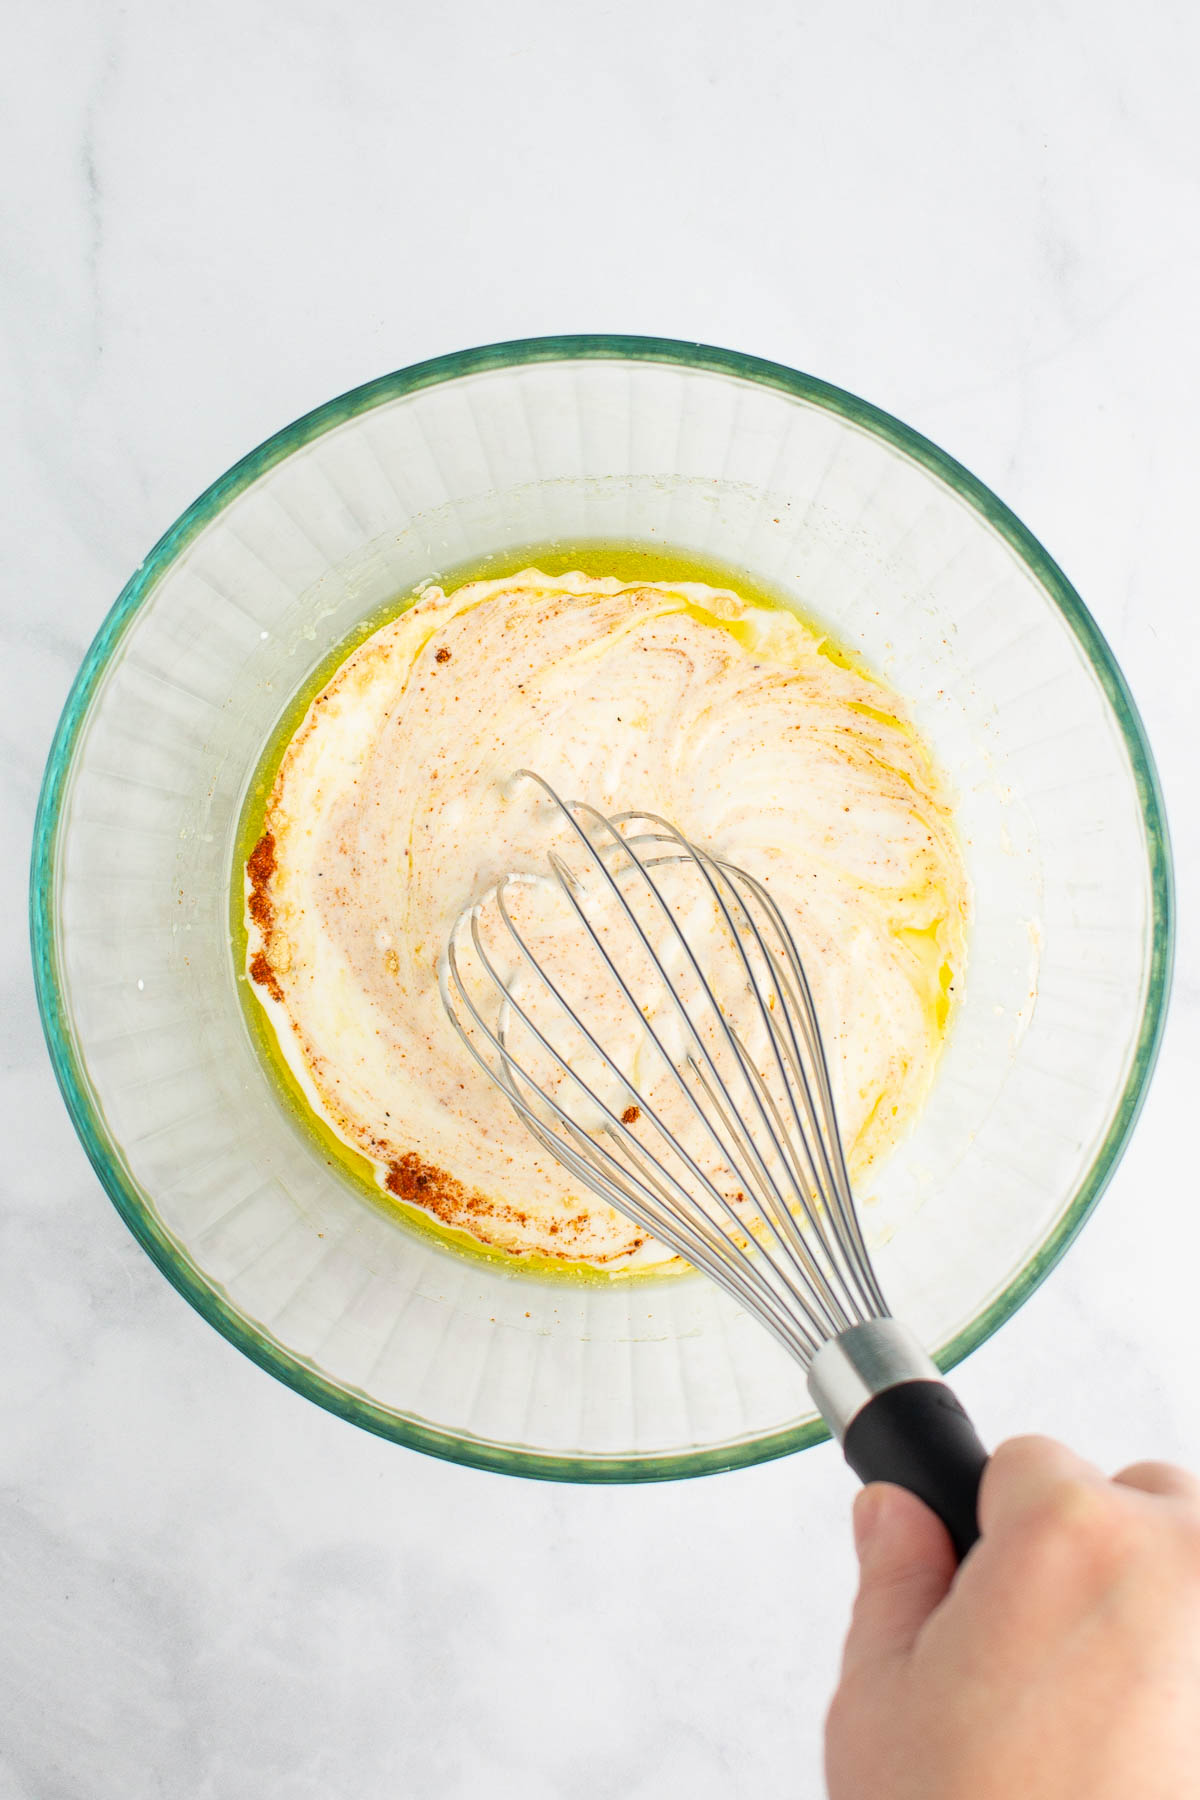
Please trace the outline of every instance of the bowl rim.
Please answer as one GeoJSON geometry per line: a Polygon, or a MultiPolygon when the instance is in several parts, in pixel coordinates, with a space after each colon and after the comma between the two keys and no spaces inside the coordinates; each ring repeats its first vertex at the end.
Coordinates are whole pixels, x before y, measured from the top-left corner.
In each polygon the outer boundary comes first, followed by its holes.
{"type": "Polygon", "coordinates": [[[248,1322],[175,1246],[109,1134],[67,1016],[54,927],[61,811],[78,736],[107,666],[137,612],[178,556],[226,506],[273,466],[334,428],[385,403],[461,378],[540,363],[604,360],[664,364],[751,381],[837,414],[901,452],[943,482],[1002,537],[1061,613],[1085,655],[1112,709],[1130,760],[1146,837],[1152,907],[1150,956],[1142,1014],[1126,1081],[1105,1138],[1051,1231],[1001,1293],[936,1356],[944,1371],[958,1363],[1012,1316],[1064,1255],[1111,1179],[1143,1103],[1160,1045],[1167,1007],[1174,953],[1174,892],[1170,844],[1159,778],[1143,724],[1128,685],[1104,637],[1072,584],[1036,538],[992,491],[930,440],[874,405],[818,378],[742,352],[669,338],[579,333],[486,344],[423,361],[362,384],[308,412],[268,438],[213,482],[169,527],[122,590],[93,640],[70,690],[49,753],[34,827],[30,890],[30,931],[38,1006],[54,1072],[73,1123],[97,1175],[127,1226],[164,1275],[205,1319],[262,1368],[328,1410],[383,1437],[448,1460],[507,1474],[588,1483],[673,1479],[734,1469],[792,1453],[829,1436],[820,1419],[708,1448],[642,1456],[565,1456],[452,1431],[381,1406],[360,1390],[346,1388],[248,1322]]]}

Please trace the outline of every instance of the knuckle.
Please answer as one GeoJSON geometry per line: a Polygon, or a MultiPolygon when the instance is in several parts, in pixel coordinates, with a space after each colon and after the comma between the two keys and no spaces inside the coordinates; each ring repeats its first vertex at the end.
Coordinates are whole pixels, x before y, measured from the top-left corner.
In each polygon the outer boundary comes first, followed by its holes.
{"type": "Polygon", "coordinates": [[[1152,1492],[1166,1477],[1168,1481],[1180,1473],[1170,1465],[1160,1461],[1143,1459],[1124,1466],[1113,1478],[1115,1482],[1135,1487],[1147,1486],[1152,1492]]]}
{"type": "Polygon", "coordinates": [[[1182,1576],[1194,1590],[1200,1591],[1200,1507],[1194,1507],[1182,1512],[1177,1518],[1176,1535],[1182,1576]]]}
{"type": "Polygon", "coordinates": [[[1065,1477],[1048,1485],[1044,1493],[1030,1509],[1029,1517],[1032,1523],[1051,1533],[1065,1533],[1076,1536],[1094,1529],[1103,1510],[1101,1490],[1079,1480],[1065,1477]]]}
{"type": "Polygon", "coordinates": [[[1048,1453],[1054,1453],[1058,1448],[1056,1441],[1043,1434],[1025,1433],[1006,1438],[997,1446],[993,1454],[994,1458],[1009,1461],[1022,1461],[1032,1457],[1040,1459],[1048,1453]]]}
{"type": "Polygon", "coordinates": [[[1111,1499],[1105,1489],[1081,1480],[1066,1478],[1050,1485],[1025,1516],[1022,1533],[1027,1553],[1035,1562],[1069,1566],[1085,1574],[1103,1577],[1129,1558],[1137,1525],[1111,1499]]]}
{"type": "Polygon", "coordinates": [[[1056,1447],[1050,1439],[1033,1433],[1009,1438],[997,1445],[990,1458],[988,1471],[994,1479],[1025,1468],[1043,1463],[1047,1456],[1054,1453],[1056,1447]]]}

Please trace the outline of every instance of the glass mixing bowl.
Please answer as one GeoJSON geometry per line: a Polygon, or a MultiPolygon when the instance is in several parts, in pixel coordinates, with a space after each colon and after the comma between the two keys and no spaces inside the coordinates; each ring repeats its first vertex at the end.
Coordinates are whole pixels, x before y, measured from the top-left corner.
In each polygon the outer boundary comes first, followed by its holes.
{"type": "Polygon", "coordinates": [[[454,1254],[363,1198],[282,1104],[247,1031],[231,954],[228,888],[235,831],[251,770],[290,697],[358,620],[424,579],[515,546],[605,539],[668,546],[738,568],[793,599],[905,694],[955,787],[975,907],[965,994],[921,1122],[860,1198],[885,1293],[948,1368],[1012,1314],[1061,1254],[1104,1188],[1134,1121],[1157,1048],[1170,971],[1170,854],[1152,758],[1126,685],[1093,621],[1062,573],[1005,506],[934,445],[863,401],[785,368],[692,343],[582,336],[489,346],[391,374],[307,415],[248,456],[198,499],[136,571],[89,651],[57,730],[37,821],[32,890],[33,952],[46,1037],[72,1118],[105,1188],[149,1255],[199,1312],[263,1367],[349,1420],[415,1448],[504,1471],[587,1480],[680,1477],[798,1450],[824,1436],[799,1370],[755,1323],[701,1277],[603,1286],[543,1279],[454,1254]]]}

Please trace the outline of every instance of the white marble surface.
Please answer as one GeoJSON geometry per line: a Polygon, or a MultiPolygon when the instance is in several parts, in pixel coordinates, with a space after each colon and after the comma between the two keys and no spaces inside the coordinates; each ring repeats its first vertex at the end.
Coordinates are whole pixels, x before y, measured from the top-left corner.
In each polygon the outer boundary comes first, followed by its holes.
{"type": "Polygon", "coordinates": [[[621,329],[704,339],[778,358],[859,391],[929,433],[1002,493],[1067,568],[1114,645],[1149,723],[1174,825],[1182,925],[1175,1001],[1158,1075],[1133,1146],[1079,1245],[1019,1317],[962,1369],[958,1386],[991,1436],[1031,1427],[1062,1433],[1109,1465],[1154,1452],[1200,1463],[1194,1132],[1200,1063],[1196,533],[1200,286],[1199,14],[1183,1],[1015,0],[1000,8],[788,0],[619,0],[579,10],[534,0],[435,8],[404,0],[52,2],[9,17],[0,109],[5,527],[0,735],[3,1164],[0,1269],[0,1800],[477,1800],[709,1800],[820,1793],[819,1728],[852,1589],[847,1475],[830,1448],[745,1473],[657,1489],[587,1490],[522,1483],[443,1465],[376,1441],[310,1406],[237,1355],[170,1290],[127,1234],[94,1180],[59,1102],[37,1027],[24,938],[24,873],[41,765],[76,663],[115,593],[153,540],[213,476],[284,421],[373,374],[470,343],[556,330],[621,329]]]}

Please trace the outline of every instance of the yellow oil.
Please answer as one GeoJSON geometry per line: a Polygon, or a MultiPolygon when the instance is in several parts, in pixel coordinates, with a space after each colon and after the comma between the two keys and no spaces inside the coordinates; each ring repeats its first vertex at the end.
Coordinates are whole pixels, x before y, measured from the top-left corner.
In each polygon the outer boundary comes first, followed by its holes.
{"type": "MultiPolygon", "coordinates": [[[[646,1281],[686,1271],[679,1259],[644,1271],[634,1269],[609,1274],[588,1264],[534,1255],[516,1255],[484,1246],[467,1233],[444,1225],[379,1187],[374,1164],[344,1143],[312,1109],[280,1050],[275,1034],[246,974],[247,944],[244,899],[244,867],[263,830],[266,805],[283,755],[314,699],[349,655],[367,638],[413,605],[427,581],[370,612],[322,658],[286,705],[260,757],[247,788],[235,840],[230,885],[230,930],[233,961],[247,1027],[283,1105],[317,1143],[325,1160],[371,1202],[404,1221],[419,1234],[495,1268],[588,1285],[646,1281]]],[[[732,589],[751,604],[799,611],[789,599],[733,566],[666,547],[619,541],[594,540],[542,543],[496,553],[438,573],[437,582],[447,593],[471,581],[501,579],[532,566],[551,576],[579,571],[593,578],[613,576],[624,582],[694,582],[732,589]]],[[[820,638],[819,652],[840,667],[870,677],[872,672],[861,659],[828,636],[823,626],[801,613],[802,622],[820,638]]],[[[695,609],[704,623],[737,635],[746,629],[695,609]]],[[[939,1025],[948,1009],[939,1008],[939,1025]]]]}
{"type": "Polygon", "coordinates": [[[933,992],[932,1018],[937,1036],[945,1035],[952,1007],[955,973],[951,964],[945,957],[943,948],[945,920],[937,919],[922,929],[910,928],[899,931],[896,935],[912,953],[921,966],[927,989],[933,992]]]}

